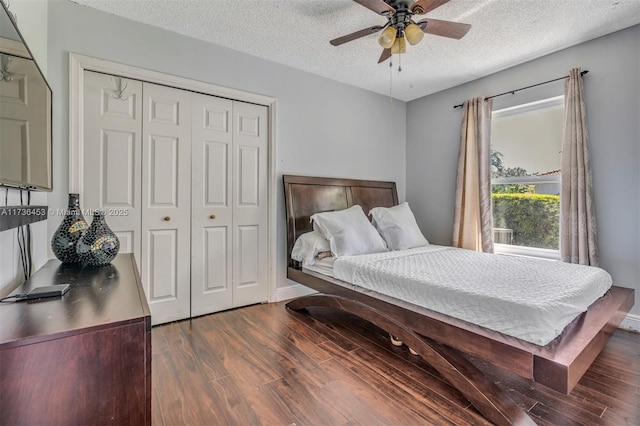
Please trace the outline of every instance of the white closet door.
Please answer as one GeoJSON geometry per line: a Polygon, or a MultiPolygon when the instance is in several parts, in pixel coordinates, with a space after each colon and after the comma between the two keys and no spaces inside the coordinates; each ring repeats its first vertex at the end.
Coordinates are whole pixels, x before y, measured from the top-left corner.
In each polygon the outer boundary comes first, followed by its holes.
{"type": "Polygon", "coordinates": [[[135,252],[154,325],[268,300],[267,228],[268,202],[268,108],[133,80],[122,79],[126,88],[121,99],[114,98],[117,80],[112,76],[86,71],[84,81],[84,119],[83,196],[80,201],[85,209],[100,209],[108,211],[107,221],[120,239],[122,252],[135,252]]]}
{"type": "MultiPolygon", "coordinates": [[[[119,238],[121,253],[134,253],[139,267],[141,248],[140,236],[141,222],[141,166],[142,100],[142,83],[138,81],[123,79],[124,92],[119,99],[115,90],[115,77],[88,71],[84,71],[84,123],[83,192],[80,201],[84,210],[100,209],[106,211],[106,221],[119,238]]],[[[90,223],[91,217],[84,218],[90,223]]]]}
{"type": "Polygon", "coordinates": [[[190,317],[190,251],[191,137],[191,93],[184,91],[148,83],[144,83],[142,175],[142,280],[151,311],[153,325],[190,317]]]}
{"type": "Polygon", "coordinates": [[[232,275],[232,161],[232,101],[216,97],[193,94],[192,163],[192,242],[191,304],[192,317],[231,308],[233,307],[231,279],[232,275]]]}
{"type": "Polygon", "coordinates": [[[233,306],[240,306],[267,301],[268,290],[267,244],[268,186],[268,154],[268,138],[267,107],[233,101],[233,139],[234,145],[233,162],[234,166],[233,213],[233,306]]]}

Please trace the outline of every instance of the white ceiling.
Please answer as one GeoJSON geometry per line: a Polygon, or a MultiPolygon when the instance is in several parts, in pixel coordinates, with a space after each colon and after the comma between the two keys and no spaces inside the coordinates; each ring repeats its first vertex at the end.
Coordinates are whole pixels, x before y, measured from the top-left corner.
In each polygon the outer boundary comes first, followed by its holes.
{"type": "Polygon", "coordinates": [[[408,46],[406,54],[401,56],[402,72],[397,71],[398,59],[393,58],[394,67],[390,70],[389,63],[376,64],[381,52],[376,35],[371,35],[337,47],[331,46],[329,40],[364,28],[387,23],[385,18],[350,0],[72,0],[77,3],[253,55],[378,93],[389,95],[392,77],[391,92],[396,99],[408,101],[473,80],[570,46],[640,23],[640,0],[453,0],[429,13],[425,17],[472,24],[472,28],[462,40],[455,40],[427,34],[418,46],[408,46]]]}

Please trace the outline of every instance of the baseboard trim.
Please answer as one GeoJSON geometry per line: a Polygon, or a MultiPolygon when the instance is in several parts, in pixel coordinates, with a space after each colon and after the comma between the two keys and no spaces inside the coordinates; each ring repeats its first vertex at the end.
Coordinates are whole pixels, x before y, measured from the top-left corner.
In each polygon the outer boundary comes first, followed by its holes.
{"type": "Polygon", "coordinates": [[[640,315],[628,314],[622,322],[619,328],[635,332],[640,332],[640,315]]]}
{"type": "Polygon", "coordinates": [[[277,302],[291,299],[299,297],[308,295],[317,292],[309,287],[304,286],[300,284],[296,284],[291,286],[281,287],[276,289],[275,300],[277,302]]]}

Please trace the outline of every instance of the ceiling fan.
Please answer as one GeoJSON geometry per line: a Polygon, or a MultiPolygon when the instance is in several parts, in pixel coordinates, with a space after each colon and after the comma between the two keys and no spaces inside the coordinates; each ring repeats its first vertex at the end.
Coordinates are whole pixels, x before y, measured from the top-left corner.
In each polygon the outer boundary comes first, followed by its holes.
{"type": "Polygon", "coordinates": [[[470,29],[472,25],[427,18],[417,22],[412,19],[414,15],[423,15],[450,1],[448,0],[352,0],[357,3],[387,18],[388,22],[383,26],[373,26],[329,41],[334,47],[377,32],[382,31],[378,41],[384,49],[378,61],[379,64],[390,58],[392,54],[406,53],[406,43],[414,45],[421,41],[425,33],[457,39],[461,39],[470,29]]]}

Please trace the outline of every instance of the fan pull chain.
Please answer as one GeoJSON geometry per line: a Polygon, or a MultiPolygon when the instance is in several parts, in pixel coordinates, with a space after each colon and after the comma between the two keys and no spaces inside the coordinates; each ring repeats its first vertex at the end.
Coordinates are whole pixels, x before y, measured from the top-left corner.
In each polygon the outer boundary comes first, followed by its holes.
{"type": "Polygon", "coordinates": [[[393,68],[392,55],[389,62],[389,83],[390,81],[389,87],[390,87],[389,91],[390,111],[393,112],[393,106],[392,87],[393,68]]]}

